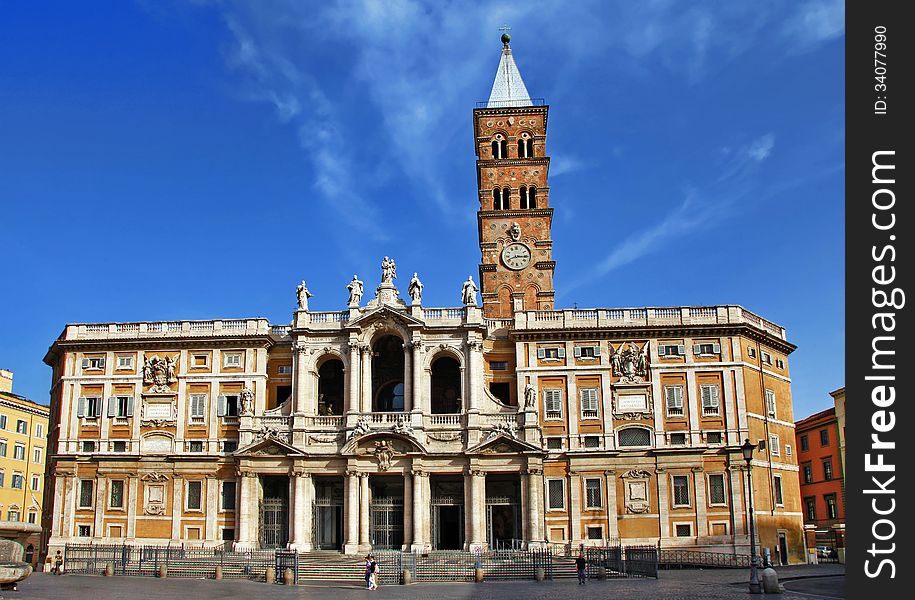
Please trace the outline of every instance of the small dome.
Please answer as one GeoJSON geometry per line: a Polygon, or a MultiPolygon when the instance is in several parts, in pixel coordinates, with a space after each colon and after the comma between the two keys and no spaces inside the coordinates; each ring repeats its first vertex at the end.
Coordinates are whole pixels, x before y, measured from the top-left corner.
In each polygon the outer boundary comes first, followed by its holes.
{"type": "Polygon", "coordinates": [[[502,43],[506,45],[509,44],[511,37],[508,33],[503,33],[501,37],[501,39],[502,43]]]}

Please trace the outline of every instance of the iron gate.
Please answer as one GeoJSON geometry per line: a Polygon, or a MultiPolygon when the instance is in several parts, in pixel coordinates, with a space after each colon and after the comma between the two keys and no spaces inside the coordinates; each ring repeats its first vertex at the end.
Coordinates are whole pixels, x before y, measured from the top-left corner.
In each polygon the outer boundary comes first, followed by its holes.
{"type": "Polygon", "coordinates": [[[260,513],[260,544],[262,548],[284,548],[288,541],[288,507],[285,498],[266,498],[261,502],[260,513]]]}
{"type": "Polygon", "coordinates": [[[343,510],[343,502],[330,496],[315,497],[312,509],[313,521],[313,527],[312,531],[314,548],[318,549],[331,550],[342,550],[343,510]]]}
{"type": "Polygon", "coordinates": [[[436,550],[462,550],[464,542],[464,525],[463,498],[452,496],[434,496],[431,501],[431,531],[433,547],[436,550]],[[444,510],[457,510],[457,516],[458,526],[456,532],[456,543],[450,548],[442,547],[448,545],[443,543],[442,535],[448,529],[443,525],[442,510],[444,510]]]}
{"type": "Polygon", "coordinates": [[[375,498],[370,504],[370,536],[373,549],[400,549],[403,543],[404,525],[404,513],[403,498],[375,498]]]}
{"type": "Polygon", "coordinates": [[[507,497],[486,497],[486,537],[490,548],[500,550],[521,550],[524,546],[521,537],[521,529],[519,505],[514,499],[507,497]]]}

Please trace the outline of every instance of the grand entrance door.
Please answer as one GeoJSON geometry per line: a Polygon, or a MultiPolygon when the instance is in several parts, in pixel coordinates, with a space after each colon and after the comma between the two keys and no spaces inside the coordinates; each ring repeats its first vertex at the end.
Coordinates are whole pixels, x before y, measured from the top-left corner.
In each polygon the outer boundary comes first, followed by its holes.
{"type": "Polygon", "coordinates": [[[342,482],[335,478],[321,478],[315,478],[315,489],[316,493],[313,508],[313,543],[315,548],[325,550],[341,550],[343,545],[343,525],[344,521],[343,512],[344,503],[342,482]]]}
{"type": "Polygon", "coordinates": [[[463,503],[452,497],[433,497],[432,502],[432,532],[433,548],[437,550],[459,550],[463,548],[464,540],[464,526],[463,503]]]}
{"type": "Polygon", "coordinates": [[[522,549],[519,505],[510,501],[506,498],[487,498],[487,542],[492,549],[522,549]]]}
{"type": "Polygon", "coordinates": [[[403,498],[388,498],[374,498],[370,505],[370,537],[373,549],[401,549],[404,537],[404,513],[403,498]]]}
{"type": "Polygon", "coordinates": [[[288,541],[288,515],[289,511],[288,496],[289,481],[288,477],[270,476],[262,477],[263,497],[260,504],[260,547],[265,548],[284,548],[288,541]]]}

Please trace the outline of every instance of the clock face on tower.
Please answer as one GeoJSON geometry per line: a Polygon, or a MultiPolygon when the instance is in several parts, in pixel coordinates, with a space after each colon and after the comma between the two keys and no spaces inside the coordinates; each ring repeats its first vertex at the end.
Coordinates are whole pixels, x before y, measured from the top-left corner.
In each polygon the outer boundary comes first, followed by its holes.
{"type": "Polygon", "coordinates": [[[531,255],[530,249],[523,243],[516,242],[508,245],[504,248],[501,254],[502,261],[507,268],[514,270],[520,270],[526,267],[530,263],[531,255]]]}

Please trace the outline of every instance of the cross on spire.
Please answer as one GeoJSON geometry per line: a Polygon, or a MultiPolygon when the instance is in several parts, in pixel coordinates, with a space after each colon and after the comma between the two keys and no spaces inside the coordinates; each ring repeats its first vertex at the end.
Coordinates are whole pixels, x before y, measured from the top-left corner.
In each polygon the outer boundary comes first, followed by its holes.
{"type": "Polygon", "coordinates": [[[510,41],[511,37],[508,32],[512,29],[506,24],[504,24],[498,29],[503,32],[501,36],[501,40],[503,44],[506,50],[510,41]]]}
{"type": "Polygon", "coordinates": [[[510,28],[507,24],[504,24],[498,29],[504,33],[506,33],[511,30],[511,26],[510,28]]]}

